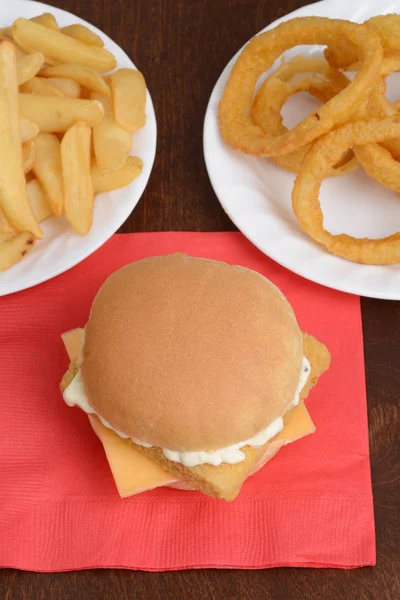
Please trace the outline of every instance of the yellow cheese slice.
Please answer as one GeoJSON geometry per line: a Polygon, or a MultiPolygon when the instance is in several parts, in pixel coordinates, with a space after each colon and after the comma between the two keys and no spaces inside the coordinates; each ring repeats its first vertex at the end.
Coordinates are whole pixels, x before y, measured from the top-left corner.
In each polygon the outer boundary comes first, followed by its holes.
{"type": "Polygon", "coordinates": [[[269,443],[260,459],[259,459],[252,472],[253,474],[263,467],[268,461],[272,459],[283,446],[296,441],[308,435],[312,434],[315,430],[315,426],[305,406],[304,402],[301,401],[296,407],[292,409],[283,430],[269,443]]]}
{"type": "Polygon", "coordinates": [[[70,330],[62,334],[61,337],[63,342],[69,358],[71,362],[75,363],[77,361],[80,351],[83,339],[83,328],[75,328],[77,329],[70,330]]]}
{"type": "MultiPolygon", "coordinates": [[[[176,487],[180,487],[180,483],[149,458],[141,454],[130,444],[129,440],[120,438],[117,434],[104,426],[95,415],[90,415],[89,420],[95,432],[102,444],[119,494],[123,498],[162,486],[173,486],[178,482],[176,487]]],[[[293,442],[314,432],[315,427],[303,401],[291,411],[290,419],[283,429],[269,445],[256,467],[256,471],[275,455],[282,446],[293,442]]],[[[72,362],[76,362],[81,347],[83,330],[77,329],[65,333],[62,337],[69,357],[72,362]]]]}
{"type": "Polygon", "coordinates": [[[104,449],[119,495],[123,498],[159,487],[169,485],[177,481],[172,475],[166,472],[153,461],[133,448],[129,441],[122,439],[114,432],[103,425],[95,415],[90,415],[89,420],[96,434],[103,445],[104,449]]]}
{"type": "Polygon", "coordinates": [[[274,438],[273,442],[278,442],[283,441],[283,445],[296,441],[305,436],[315,432],[315,426],[307,409],[303,401],[301,401],[298,405],[291,410],[290,419],[285,425],[284,429],[274,438]]]}

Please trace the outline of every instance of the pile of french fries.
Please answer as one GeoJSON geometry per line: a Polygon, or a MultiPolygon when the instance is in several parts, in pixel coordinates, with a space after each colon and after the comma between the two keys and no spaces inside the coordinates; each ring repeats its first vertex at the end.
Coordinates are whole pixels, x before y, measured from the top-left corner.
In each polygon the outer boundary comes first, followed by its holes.
{"type": "Polygon", "coordinates": [[[0,271],[5,270],[20,260],[44,235],[39,223],[51,217],[60,218],[63,213],[71,225],[81,235],[87,234],[91,228],[94,195],[126,186],[139,176],[143,166],[140,157],[129,156],[132,134],[145,125],[146,85],[142,74],[138,70],[124,68],[117,70],[115,57],[105,49],[102,39],[93,31],[79,24],[59,28],[53,14],[46,13],[30,19],[18,18],[11,26],[0,31],[0,271]]]}

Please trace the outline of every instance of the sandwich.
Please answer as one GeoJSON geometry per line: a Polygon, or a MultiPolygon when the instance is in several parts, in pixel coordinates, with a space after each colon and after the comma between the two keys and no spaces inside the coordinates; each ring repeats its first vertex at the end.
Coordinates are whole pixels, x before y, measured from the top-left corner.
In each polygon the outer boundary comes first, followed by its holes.
{"type": "Polygon", "coordinates": [[[70,365],[61,382],[61,391],[68,406],[78,406],[87,413],[93,429],[102,443],[120,495],[125,497],[162,486],[196,490],[213,497],[230,501],[238,495],[245,480],[261,468],[283,446],[313,432],[315,428],[303,401],[322,373],[328,369],[331,358],[326,347],[309,334],[302,333],[290,304],[278,288],[260,274],[249,269],[216,261],[176,254],[144,259],[125,266],[107,279],[96,295],[85,327],[67,332],[63,337],[70,359],[70,365]]]}

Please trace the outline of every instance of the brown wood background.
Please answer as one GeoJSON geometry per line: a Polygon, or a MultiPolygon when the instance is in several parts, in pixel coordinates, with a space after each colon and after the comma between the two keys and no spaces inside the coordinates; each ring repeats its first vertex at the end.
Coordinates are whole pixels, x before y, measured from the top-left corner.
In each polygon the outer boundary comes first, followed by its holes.
{"type": "MultiPolygon", "coordinates": [[[[202,153],[202,126],[208,98],[220,73],[234,53],[253,35],[272,21],[306,3],[301,0],[50,0],[51,4],[80,16],[103,30],[125,50],[144,73],[155,105],[158,124],[158,149],[152,176],[138,207],[121,231],[187,230],[208,231],[235,229],[218,203],[207,176],[202,153]]],[[[350,571],[282,568],[262,571],[222,571],[212,570],[160,573],[150,573],[110,570],[52,574],[38,574],[8,570],[0,571],[0,599],[14,600],[167,599],[298,600],[316,599],[333,600],[400,600],[400,303],[362,299],[372,472],[374,493],[377,542],[377,567],[350,571]]]]}

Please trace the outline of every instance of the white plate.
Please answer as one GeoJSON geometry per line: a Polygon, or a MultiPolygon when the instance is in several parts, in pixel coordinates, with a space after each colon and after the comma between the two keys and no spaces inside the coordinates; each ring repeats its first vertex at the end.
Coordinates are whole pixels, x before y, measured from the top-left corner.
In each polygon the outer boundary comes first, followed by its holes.
{"type": "MultiPolygon", "coordinates": [[[[156,146],[156,119],[150,94],[147,93],[146,114],[147,112],[146,126],[133,135],[131,153],[142,158],[144,164],[142,173],[137,180],[123,189],[96,195],[92,229],[87,236],[80,236],[73,231],[64,218],[60,220],[50,219],[42,224],[45,236],[25,258],[7,271],[0,274],[0,296],[25,289],[52,278],[79,263],[102,245],[115,233],[128,217],[138,202],[146,186],[154,161],[156,146]]],[[[115,55],[119,67],[136,67],[124,51],[106,35],[90,24],[70,13],[42,3],[25,0],[14,0],[10,2],[0,2],[0,27],[9,26],[17,18],[22,16],[29,18],[44,12],[52,12],[60,26],[76,23],[87,25],[101,36],[105,43],[105,47],[115,55]]]]}
{"type": "MultiPolygon", "coordinates": [[[[205,118],[204,129],[204,155],[211,183],[225,211],[243,234],[263,252],[277,262],[294,272],[308,279],[332,288],[364,296],[389,299],[400,299],[400,265],[380,266],[359,265],[331,255],[300,230],[292,213],[291,204],[291,191],[294,179],[292,174],[282,170],[271,161],[245,155],[235,151],[225,145],[219,133],[217,115],[218,105],[237,54],[227,66],[220,77],[211,95],[205,118]]],[[[361,237],[382,237],[400,230],[400,201],[398,196],[369,178],[359,169],[356,173],[340,178],[329,179],[323,183],[321,196],[326,228],[333,233],[346,233],[361,237]]],[[[296,16],[322,16],[347,19],[362,22],[373,15],[400,12],[400,0],[371,0],[363,2],[356,0],[326,0],[303,8],[270,25],[267,29],[296,16]]],[[[296,97],[288,102],[283,111],[285,123],[292,127],[299,119],[299,113],[304,116],[310,109],[310,99],[296,97]]],[[[400,99],[400,74],[388,79],[389,97],[400,99]]],[[[319,54],[322,47],[314,46],[291,49],[285,56],[319,54]]]]}

